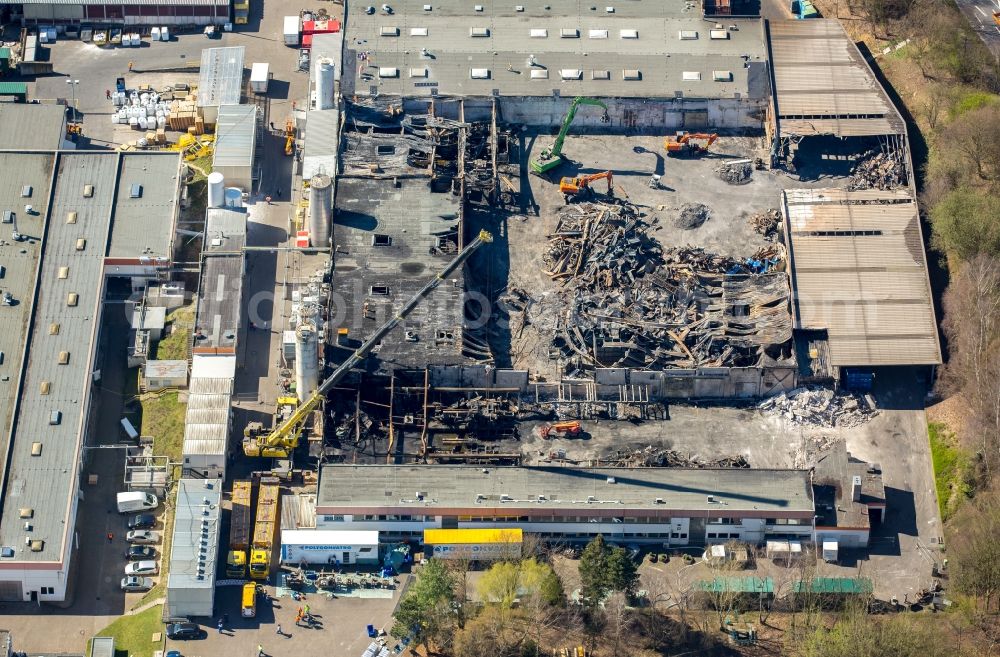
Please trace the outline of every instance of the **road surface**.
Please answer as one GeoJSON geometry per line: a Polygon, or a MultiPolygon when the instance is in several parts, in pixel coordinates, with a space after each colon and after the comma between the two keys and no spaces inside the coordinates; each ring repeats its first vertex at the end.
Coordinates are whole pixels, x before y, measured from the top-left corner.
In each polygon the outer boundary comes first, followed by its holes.
{"type": "Polygon", "coordinates": [[[993,19],[992,12],[1000,10],[996,0],[957,0],[959,7],[968,20],[973,29],[977,33],[993,54],[995,58],[1000,59],[1000,28],[993,19]]]}

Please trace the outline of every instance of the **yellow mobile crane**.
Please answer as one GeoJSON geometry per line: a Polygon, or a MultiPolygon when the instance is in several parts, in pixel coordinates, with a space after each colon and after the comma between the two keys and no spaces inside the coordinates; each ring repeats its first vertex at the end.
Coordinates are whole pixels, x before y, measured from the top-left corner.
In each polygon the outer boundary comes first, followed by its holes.
{"type": "Polygon", "coordinates": [[[244,432],[243,447],[246,455],[252,457],[288,458],[298,445],[301,433],[309,416],[325,398],[326,393],[338,383],[355,367],[360,364],[380,341],[395,328],[437,287],[455,271],[482,245],[493,241],[492,233],[483,230],[433,279],[427,282],[400,310],[398,315],[384,324],[327,378],[318,387],[310,396],[293,410],[289,409],[291,399],[279,399],[279,415],[273,429],[265,429],[260,422],[249,422],[244,432]],[[279,416],[287,413],[283,419],[279,416]]]}

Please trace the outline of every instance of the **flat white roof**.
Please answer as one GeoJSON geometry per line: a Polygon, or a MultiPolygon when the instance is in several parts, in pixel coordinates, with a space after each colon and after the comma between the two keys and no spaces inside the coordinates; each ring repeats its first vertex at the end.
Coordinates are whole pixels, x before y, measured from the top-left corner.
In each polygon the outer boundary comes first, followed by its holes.
{"type": "Polygon", "coordinates": [[[235,378],[236,358],[231,355],[199,355],[195,354],[192,359],[192,367],[191,378],[235,378]]]}
{"type": "Polygon", "coordinates": [[[358,545],[365,546],[378,544],[379,532],[372,530],[281,530],[281,544],[286,545],[307,545],[316,546],[339,545],[358,545]]]}

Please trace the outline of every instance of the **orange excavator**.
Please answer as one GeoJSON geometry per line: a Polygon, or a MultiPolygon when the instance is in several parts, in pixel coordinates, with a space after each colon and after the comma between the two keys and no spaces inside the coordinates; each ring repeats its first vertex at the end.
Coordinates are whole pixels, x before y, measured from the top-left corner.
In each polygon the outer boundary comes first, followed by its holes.
{"type": "Polygon", "coordinates": [[[613,178],[613,173],[610,171],[596,173],[577,177],[563,177],[560,182],[560,191],[564,196],[565,202],[568,203],[574,198],[586,197],[594,193],[591,184],[599,180],[606,179],[608,184],[607,196],[613,196],[614,191],[613,178]]]}
{"type": "Polygon", "coordinates": [[[710,146],[718,139],[718,135],[714,133],[691,133],[682,131],[677,133],[675,137],[667,137],[664,142],[664,147],[669,154],[683,155],[686,154],[699,154],[707,151],[710,146]],[[704,145],[697,143],[692,140],[705,141],[704,145]]]}
{"type": "Polygon", "coordinates": [[[578,436],[582,431],[582,427],[580,421],[566,421],[543,425],[541,428],[541,437],[548,440],[553,432],[570,436],[578,436]]]}

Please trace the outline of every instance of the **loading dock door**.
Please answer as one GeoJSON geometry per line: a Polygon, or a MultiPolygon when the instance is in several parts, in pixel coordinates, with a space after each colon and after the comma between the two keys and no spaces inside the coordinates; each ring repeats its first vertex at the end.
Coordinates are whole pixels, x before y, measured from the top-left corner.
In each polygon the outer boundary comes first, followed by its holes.
{"type": "Polygon", "coordinates": [[[683,111],[683,127],[685,130],[692,131],[703,129],[708,127],[708,110],[698,110],[694,111],[683,111]]]}
{"type": "Polygon", "coordinates": [[[9,602],[15,601],[19,602],[23,600],[22,590],[22,586],[21,582],[15,581],[0,581],[0,601],[9,602]]]}

